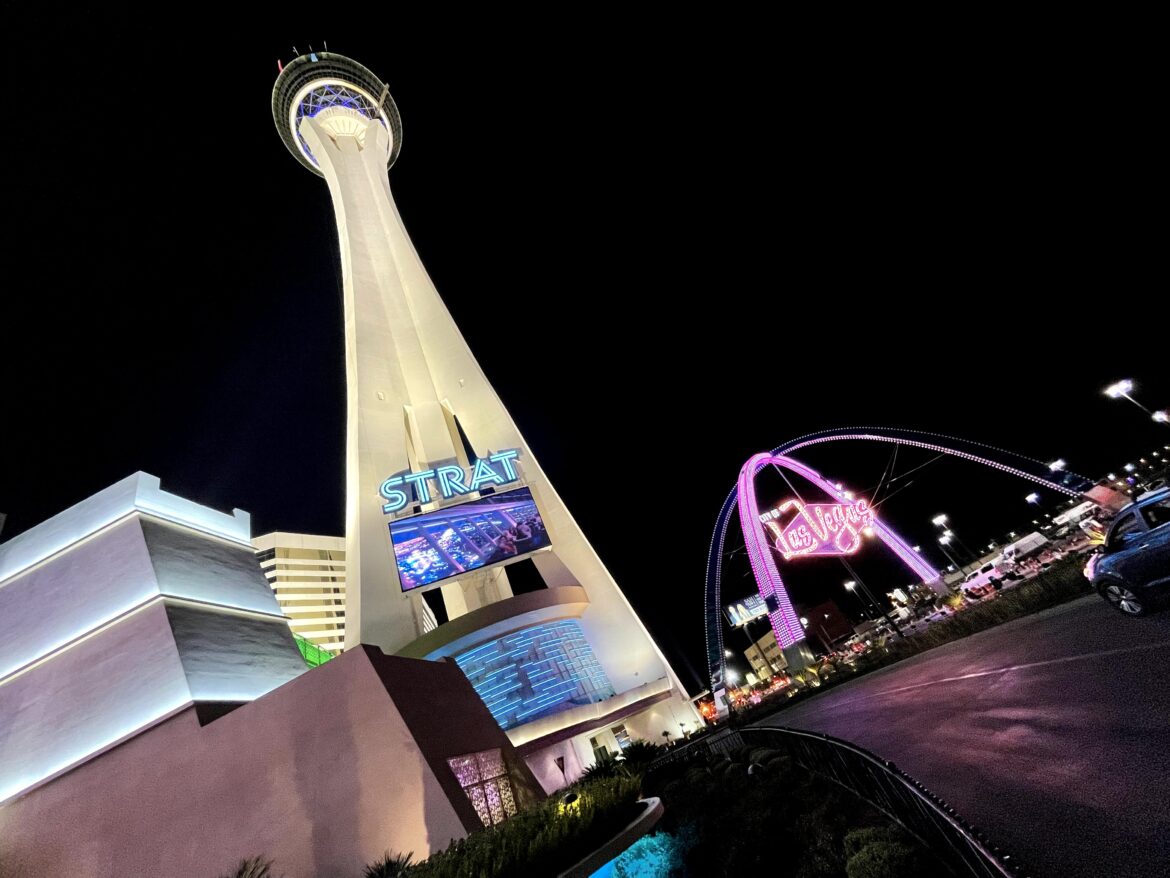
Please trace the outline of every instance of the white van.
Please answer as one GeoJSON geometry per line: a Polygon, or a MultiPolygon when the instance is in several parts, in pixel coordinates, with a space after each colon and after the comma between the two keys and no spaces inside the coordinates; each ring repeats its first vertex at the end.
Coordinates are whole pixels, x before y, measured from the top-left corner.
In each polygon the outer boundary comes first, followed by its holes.
{"type": "Polygon", "coordinates": [[[1003,575],[994,561],[986,563],[977,570],[967,575],[960,589],[965,596],[975,599],[982,598],[994,592],[997,586],[1003,580],[1003,575]]]}
{"type": "Polygon", "coordinates": [[[999,565],[1004,569],[1012,569],[1021,561],[1038,553],[1050,543],[1050,539],[1038,532],[1033,532],[1014,542],[1005,547],[1000,557],[1002,561],[999,565]]]}

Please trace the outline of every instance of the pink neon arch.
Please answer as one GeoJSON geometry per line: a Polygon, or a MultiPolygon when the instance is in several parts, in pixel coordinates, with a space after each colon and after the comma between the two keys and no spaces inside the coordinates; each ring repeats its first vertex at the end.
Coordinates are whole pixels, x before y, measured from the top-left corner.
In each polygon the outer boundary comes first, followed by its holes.
{"type": "MultiPolygon", "coordinates": [[[[759,471],[769,465],[780,466],[801,476],[835,498],[845,499],[843,493],[818,473],[800,462],[786,456],[760,453],[749,459],[740,472],[737,488],[738,511],[749,559],[761,596],[770,607],[775,606],[768,614],[778,642],[783,649],[805,638],[804,630],[790,601],[762,524],[759,519],[759,506],[754,487],[755,478],[759,471]]],[[[875,517],[872,526],[877,536],[925,583],[937,580],[940,574],[923,560],[911,547],[875,517]]]]}

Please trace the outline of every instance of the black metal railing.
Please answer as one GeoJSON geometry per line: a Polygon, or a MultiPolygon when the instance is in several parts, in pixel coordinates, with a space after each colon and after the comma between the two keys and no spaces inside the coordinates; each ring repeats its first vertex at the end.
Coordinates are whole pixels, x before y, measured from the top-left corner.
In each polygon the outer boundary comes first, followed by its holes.
{"type": "Polygon", "coordinates": [[[961,818],[951,807],[893,764],[854,744],[822,734],[781,727],[724,729],[691,743],[676,746],[653,762],[652,769],[705,756],[725,754],[743,747],[767,747],[787,754],[796,764],[845,788],[885,814],[922,842],[958,876],[981,878],[1025,878],[1029,873],[1016,862],[1015,858],[996,847],[980,832],[961,818]]]}

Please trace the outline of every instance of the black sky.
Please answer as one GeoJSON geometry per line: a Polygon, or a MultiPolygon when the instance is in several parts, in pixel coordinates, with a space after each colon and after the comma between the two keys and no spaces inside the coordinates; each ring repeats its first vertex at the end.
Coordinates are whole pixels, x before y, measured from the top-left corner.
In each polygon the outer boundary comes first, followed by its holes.
{"type": "MultiPolygon", "coordinates": [[[[21,12],[5,48],[10,82],[29,82],[29,103],[7,109],[7,253],[0,332],[5,417],[0,428],[0,510],[9,513],[6,539],[139,468],[160,476],[165,489],[215,507],[252,511],[255,529],[341,533],[344,406],[343,338],[334,224],[326,187],[288,156],[273,127],[269,104],[277,60],[324,37],[386,80],[404,118],[403,150],[390,182],[415,246],[477,356],[563,497],[660,642],[681,665],[702,669],[702,575],[713,517],[749,454],[814,429],[851,424],[897,425],[953,433],[1048,459],[1059,455],[1093,478],[1169,440],[1134,407],[1102,397],[1106,382],[1132,376],[1146,404],[1167,407],[1163,142],[1138,60],[1103,66],[1074,53],[1056,61],[1034,46],[857,51],[832,36],[771,38],[748,22],[694,22],[668,34],[656,26],[580,21],[533,41],[516,21],[486,18],[452,36],[441,20],[323,32],[243,34],[218,21],[158,27],[104,10],[67,19],[21,12]],[[622,467],[626,479],[598,477],[607,466],[622,467]]],[[[929,543],[932,514],[946,510],[971,546],[1027,524],[1026,485],[956,462],[926,467],[882,509],[911,541],[929,543]]],[[[807,452],[808,463],[861,489],[877,484],[890,451],[842,444],[807,452]]],[[[840,569],[828,563],[799,573],[801,594],[833,597],[850,613],[840,569]]],[[[888,565],[862,558],[882,586],[896,583],[888,565]]],[[[930,459],[907,451],[898,458],[901,472],[930,459]]]]}

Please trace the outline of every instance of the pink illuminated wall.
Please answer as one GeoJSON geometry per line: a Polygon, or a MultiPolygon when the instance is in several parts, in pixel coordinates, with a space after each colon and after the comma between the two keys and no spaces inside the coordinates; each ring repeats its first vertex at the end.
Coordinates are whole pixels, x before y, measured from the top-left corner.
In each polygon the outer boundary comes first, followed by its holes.
{"type": "MultiPolygon", "coordinates": [[[[760,518],[760,512],[754,484],[756,475],[766,466],[775,465],[797,474],[838,500],[843,505],[850,505],[844,494],[818,473],[800,462],[786,456],[761,453],[751,457],[741,470],[737,486],[738,511],[748,555],[761,595],[769,606],[769,617],[778,642],[785,648],[805,638],[803,628],[788,596],[776,563],[776,556],[760,518]]],[[[922,581],[929,582],[939,579],[939,573],[929,565],[900,538],[874,515],[867,520],[875,535],[901,559],[922,581]]]]}

